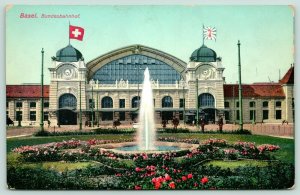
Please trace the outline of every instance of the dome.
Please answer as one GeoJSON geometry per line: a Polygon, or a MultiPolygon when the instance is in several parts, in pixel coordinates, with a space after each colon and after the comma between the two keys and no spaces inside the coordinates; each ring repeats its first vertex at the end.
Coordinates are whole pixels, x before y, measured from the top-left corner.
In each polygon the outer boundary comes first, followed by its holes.
{"type": "Polygon", "coordinates": [[[201,47],[193,52],[190,58],[191,61],[196,62],[215,62],[216,60],[217,55],[215,51],[211,49],[204,45],[201,46],[201,47]]]}
{"type": "Polygon", "coordinates": [[[79,61],[82,57],[82,55],[80,51],[79,51],[71,45],[69,44],[68,46],[57,51],[56,56],[56,60],[62,62],[75,62],[79,61]]]}

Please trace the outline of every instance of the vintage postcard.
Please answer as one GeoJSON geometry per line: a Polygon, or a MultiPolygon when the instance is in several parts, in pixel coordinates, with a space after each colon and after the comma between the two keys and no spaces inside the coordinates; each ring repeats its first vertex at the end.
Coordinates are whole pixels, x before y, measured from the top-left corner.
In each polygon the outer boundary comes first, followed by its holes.
{"type": "Polygon", "coordinates": [[[91,6],[33,5],[6,5],[6,97],[7,149],[7,185],[9,189],[36,190],[233,190],[293,189],[295,180],[294,97],[294,7],[285,5],[267,6],[149,5],[95,5],[91,6]]]}

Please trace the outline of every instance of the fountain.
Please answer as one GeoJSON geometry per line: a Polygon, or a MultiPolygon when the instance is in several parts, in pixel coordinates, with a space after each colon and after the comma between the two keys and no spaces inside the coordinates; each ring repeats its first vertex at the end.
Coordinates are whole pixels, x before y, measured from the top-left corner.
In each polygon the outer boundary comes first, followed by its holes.
{"type": "Polygon", "coordinates": [[[97,147],[117,153],[129,154],[127,153],[154,153],[152,152],[159,153],[163,153],[167,151],[173,151],[191,149],[199,147],[195,144],[180,143],[176,142],[170,142],[156,141],[156,133],[154,115],[154,106],[152,89],[150,79],[150,75],[148,67],[144,70],[144,79],[142,91],[141,100],[139,108],[139,116],[137,134],[135,142],[127,142],[108,144],[102,144],[97,147]]]}
{"type": "Polygon", "coordinates": [[[150,79],[150,75],[148,67],[147,67],[144,72],[144,78],[142,94],[141,98],[139,114],[139,126],[137,135],[138,147],[139,150],[155,150],[155,148],[154,144],[156,136],[155,137],[156,132],[155,128],[154,113],[153,96],[151,84],[150,79]]]}

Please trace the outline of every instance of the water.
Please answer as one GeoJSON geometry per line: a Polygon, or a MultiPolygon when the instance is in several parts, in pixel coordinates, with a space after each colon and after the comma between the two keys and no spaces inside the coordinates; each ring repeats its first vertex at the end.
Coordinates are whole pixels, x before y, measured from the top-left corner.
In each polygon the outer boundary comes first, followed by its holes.
{"type": "MultiPolygon", "coordinates": [[[[177,150],[181,149],[177,146],[156,146],[155,149],[157,151],[171,151],[177,150]]],[[[139,146],[135,145],[131,146],[127,146],[116,148],[115,148],[116,150],[127,151],[135,151],[140,150],[139,146]]]]}
{"type": "Polygon", "coordinates": [[[153,96],[152,89],[150,79],[150,75],[148,67],[145,70],[144,75],[144,79],[141,98],[139,113],[139,127],[137,135],[138,146],[137,150],[156,150],[156,146],[155,148],[154,143],[156,136],[154,114],[153,96]]]}

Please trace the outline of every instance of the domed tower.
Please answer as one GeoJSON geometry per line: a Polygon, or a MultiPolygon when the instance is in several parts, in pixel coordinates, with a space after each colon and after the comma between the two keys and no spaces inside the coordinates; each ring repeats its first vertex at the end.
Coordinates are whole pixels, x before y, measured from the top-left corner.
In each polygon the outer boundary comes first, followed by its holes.
{"type": "Polygon", "coordinates": [[[224,85],[223,73],[224,69],[221,61],[221,57],[217,57],[216,52],[203,44],[200,48],[196,49],[192,54],[190,58],[190,61],[187,66],[187,80],[189,87],[189,93],[187,103],[187,107],[192,110],[198,110],[199,118],[204,117],[208,122],[212,122],[216,121],[218,116],[223,114],[224,106],[224,100],[223,83],[224,85]]]}
{"type": "Polygon", "coordinates": [[[56,56],[52,58],[52,68],[49,68],[51,76],[50,82],[49,97],[50,120],[53,125],[74,125],[79,123],[79,119],[80,103],[82,111],[86,110],[86,70],[86,66],[81,52],[69,44],[69,45],[57,51],[56,56]]]}

